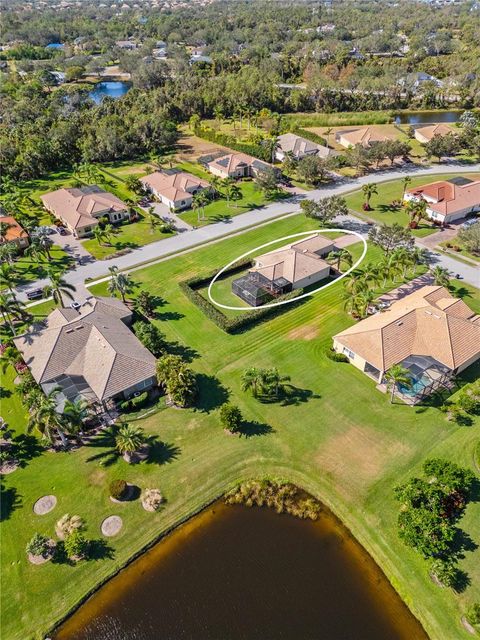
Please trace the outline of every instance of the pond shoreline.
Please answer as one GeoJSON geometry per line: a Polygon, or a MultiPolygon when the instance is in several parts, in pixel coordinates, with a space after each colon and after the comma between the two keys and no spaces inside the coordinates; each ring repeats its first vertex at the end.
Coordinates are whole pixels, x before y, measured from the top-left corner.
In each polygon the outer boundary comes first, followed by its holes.
{"type": "MultiPolygon", "coordinates": [[[[60,631],[62,626],[89,600],[103,587],[114,578],[130,567],[130,565],[150,551],[160,543],[206,511],[217,503],[221,506],[226,506],[224,498],[228,490],[219,496],[207,501],[154,538],[131,556],[124,564],[90,590],[58,621],[50,629],[46,637],[54,636],[60,631]]],[[[424,627],[419,619],[414,613],[406,601],[401,595],[381,566],[374,557],[353,533],[343,520],[323,501],[318,501],[320,505],[320,518],[322,513],[326,519],[332,518],[339,530],[345,533],[350,539],[372,563],[378,572],[395,594],[400,606],[404,607],[408,613],[428,638],[424,627]]],[[[295,487],[304,494],[313,495],[296,482],[295,487]]],[[[283,516],[298,520],[302,519],[286,513],[283,516]]],[[[274,509],[268,507],[261,510],[274,511],[274,509]]],[[[259,510],[258,506],[251,509],[259,510]]],[[[238,482],[233,485],[238,487],[238,482]]],[[[249,508],[244,506],[240,508],[249,508]]]]}

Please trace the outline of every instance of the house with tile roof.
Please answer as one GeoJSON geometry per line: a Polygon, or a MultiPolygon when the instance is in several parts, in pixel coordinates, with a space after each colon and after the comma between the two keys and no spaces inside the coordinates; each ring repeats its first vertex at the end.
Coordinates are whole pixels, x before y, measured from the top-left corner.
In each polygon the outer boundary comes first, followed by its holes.
{"type": "Polygon", "coordinates": [[[336,137],[336,141],[343,146],[347,148],[354,147],[359,144],[366,148],[375,143],[388,141],[396,139],[394,135],[385,133],[383,130],[372,126],[365,127],[348,130],[344,129],[337,132],[336,137]]]}
{"type": "Polygon", "coordinates": [[[264,254],[256,258],[253,266],[246,275],[232,282],[232,292],[252,306],[259,306],[267,301],[266,293],[269,298],[287,293],[293,290],[305,288],[329,277],[331,270],[331,265],[322,258],[334,249],[334,241],[320,234],[315,234],[309,237],[264,254]]]}
{"type": "Polygon", "coordinates": [[[110,223],[119,223],[129,218],[128,206],[116,196],[95,185],[90,185],[78,188],[63,188],[40,196],[44,207],[57,218],[62,221],[75,237],[80,238],[90,235],[94,227],[98,225],[99,219],[104,217],[108,219],[110,223]]]}
{"type": "Polygon", "coordinates": [[[431,285],[425,286],[395,302],[386,311],[377,313],[344,330],[333,337],[333,348],[339,353],[345,354],[353,365],[381,384],[387,371],[394,365],[399,364],[408,370],[412,386],[401,390],[404,397],[414,403],[442,386],[447,386],[455,375],[466,369],[480,358],[480,316],[475,314],[463,300],[453,297],[445,287],[431,285]]]}
{"type": "Polygon", "coordinates": [[[0,224],[3,230],[0,236],[0,244],[13,243],[17,245],[18,249],[23,250],[29,246],[29,235],[17,221],[13,216],[0,216],[0,224]]]}
{"type": "Polygon", "coordinates": [[[407,190],[404,197],[406,201],[424,199],[427,203],[426,212],[431,219],[441,224],[448,224],[461,219],[472,213],[480,212],[480,180],[474,180],[464,177],[454,177],[446,180],[438,181],[407,190]]]}
{"type": "Polygon", "coordinates": [[[209,183],[205,180],[186,172],[175,170],[167,170],[165,171],[157,171],[140,179],[146,190],[151,193],[172,210],[181,210],[191,207],[194,195],[203,190],[210,189],[209,183]]]}
{"type": "Polygon", "coordinates": [[[128,398],[137,392],[149,389],[156,384],[156,359],[142,344],[128,326],[132,318],[132,311],[118,299],[105,297],[89,297],[78,309],[62,308],[53,310],[42,325],[35,325],[24,334],[15,338],[14,342],[36,381],[46,393],[57,387],[61,390],[57,398],[60,413],[66,400],[85,399],[89,404],[104,406],[108,400],[128,398]]]}
{"type": "Polygon", "coordinates": [[[230,152],[232,153],[222,154],[206,163],[207,169],[213,174],[223,179],[230,178],[253,177],[259,173],[267,171],[271,168],[269,164],[247,154],[238,152],[230,152]]]}
{"type": "Polygon", "coordinates": [[[450,126],[443,123],[428,125],[416,127],[414,131],[415,139],[424,144],[428,142],[436,136],[442,137],[446,135],[453,134],[455,133],[454,129],[450,126]]]}
{"type": "Polygon", "coordinates": [[[278,136],[278,141],[279,147],[275,154],[278,161],[283,161],[287,154],[291,154],[293,158],[299,160],[308,155],[313,155],[325,159],[334,155],[339,155],[335,151],[325,146],[316,143],[293,133],[288,133],[278,136]]]}

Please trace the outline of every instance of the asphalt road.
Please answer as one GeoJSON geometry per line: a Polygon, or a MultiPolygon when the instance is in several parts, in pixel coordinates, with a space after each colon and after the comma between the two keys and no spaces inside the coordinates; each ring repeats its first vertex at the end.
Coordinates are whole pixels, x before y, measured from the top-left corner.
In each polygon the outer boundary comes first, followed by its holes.
{"type": "MultiPolygon", "coordinates": [[[[80,298],[85,291],[84,284],[86,279],[100,279],[108,276],[108,268],[115,264],[120,270],[132,269],[140,264],[160,260],[173,254],[181,253],[198,245],[217,240],[226,236],[242,232],[250,228],[299,211],[301,199],[317,199],[337,194],[341,195],[358,189],[364,184],[370,182],[380,183],[401,178],[406,175],[417,176],[442,173],[457,173],[466,168],[456,163],[451,163],[422,168],[408,166],[398,170],[386,171],[353,179],[345,179],[315,190],[241,214],[226,222],[221,222],[190,230],[181,232],[174,236],[141,247],[124,256],[111,260],[87,260],[83,257],[83,263],[65,274],[65,279],[79,289],[80,298]]],[[[445,267],[455,274],[459,274],[466,282],[474,286],[480,287],[480,268],[432,251],[433,262],[445,267]]],[[[47,285],[49,280],[43,279],[18,288],[18,298],[26,302],[26,291],[47,285]]],[[[369,228],[358,219],[350,215],[348,222],[344,217],[338,221],[342,224],[359,225],[361,232],[366,233],[369,228]]],[[[480,172],[480,164],[468,166],[468,172],[480,172]]]]}

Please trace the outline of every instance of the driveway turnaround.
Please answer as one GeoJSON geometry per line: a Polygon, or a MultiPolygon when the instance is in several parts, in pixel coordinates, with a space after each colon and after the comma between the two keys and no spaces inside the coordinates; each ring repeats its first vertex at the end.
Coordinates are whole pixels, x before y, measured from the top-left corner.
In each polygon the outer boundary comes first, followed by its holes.
{"type": "MultiPolygon", "coordinates": [[[[304,199],[316,200],[333,195],[341,195],[359,189],[364,184],[370,182],[380,183],[398,179],[407,175],[422,176],[443,173],[480,172],[480,163],[466,167],[457,163],[449,163],[422,168],[410,166],[399,170],[390,170],[368,175],[355,179],[345,179],[323,187],[260,208],[254,209],[225,221],[182,232],[172,237],[148,244],[114,260],[102,260],[80,265],[64,274],[66,281],[82,289],[86,279],[95,280],[103,278],[108,275],[108,268],[115,265],[121,270],[127,270],[142,264],[162,259],[166,257],[221,238],[234,234],[300,211],[300,202],[304,199]]],[[[442,266],[459,275],[468,283],[476,287],[480,286],[480,267],[463,263],[443,254],[432,252],[433,262],[442,266]]],[[[47,278],[17,289],[19,299],[26,300],[26,290],[43,287],[49,283],[47,278]]],[[[368,228],[363,221],[351,216],[347,219],[343,218],[336,221],[344,226],[361,225],[362,233],[366,233],[368,228]]]]}

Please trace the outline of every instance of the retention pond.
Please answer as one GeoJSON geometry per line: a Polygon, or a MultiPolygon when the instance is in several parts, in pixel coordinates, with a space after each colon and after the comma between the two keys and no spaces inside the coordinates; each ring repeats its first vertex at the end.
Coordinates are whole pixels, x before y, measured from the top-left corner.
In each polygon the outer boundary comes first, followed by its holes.
{"type": "Polygon", "coordinates": [[[371,558],[333,515],[325,508],[316,522],[301,520],[266,509],[231,506],[218,502],[161,541],[106,584],[75,613],[54,635],[55,640],[249,640],[427,640],[426,634],[371,558]]]}

